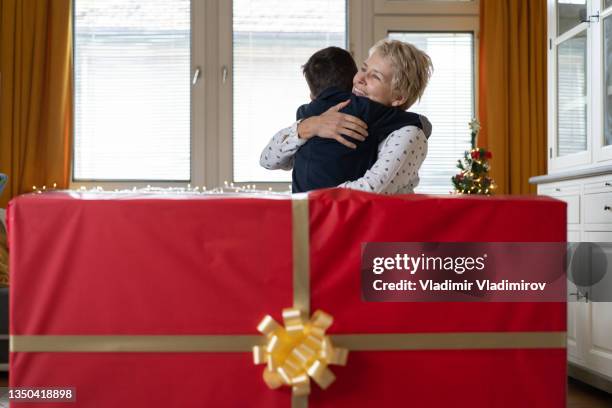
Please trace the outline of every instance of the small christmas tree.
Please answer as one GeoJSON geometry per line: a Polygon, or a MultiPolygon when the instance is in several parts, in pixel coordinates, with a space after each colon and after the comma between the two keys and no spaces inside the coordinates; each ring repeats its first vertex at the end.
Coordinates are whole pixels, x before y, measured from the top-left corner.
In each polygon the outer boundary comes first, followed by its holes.
{"type": "Polygon", "coordinates": [[[460,170],[458,174],[452,177],[452,181],[456,194],[471,194],[492,195],[495,188],[495,184],[493,180],[489,175],[490,168],[488,160],[492,158],[492,154],[485,149],[476,147],[477,138],[480,128],[479,122],[474,118],[469,124],[471,131],[471,150],[465,152],[463,161],[459,160],[457,166],[460,170]]]}

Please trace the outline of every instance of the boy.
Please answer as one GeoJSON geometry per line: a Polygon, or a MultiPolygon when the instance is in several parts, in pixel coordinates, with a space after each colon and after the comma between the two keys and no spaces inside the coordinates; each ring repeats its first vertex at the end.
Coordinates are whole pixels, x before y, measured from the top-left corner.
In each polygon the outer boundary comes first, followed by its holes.
{"type": "Polygon", "coordinates": [[[297,112],[297,120],[319,115],[341,102],[350,99],[350,104],[340,111],[358,117],[367,123],[369,135],[362,143],[347,136],[344,137],[357,145],[356,149],[349,148],[332,139],[313,137],[300,147],[295,155],[292,177],[292,192],[299,192],[328,187],[334,187],[344,182],[358,179],[363,176],[376,160],[378,145],[387,135],[405,126],[422,127],[419,115],[407,112],[397,107],[386,106],[370,99],[352,94],[353,78],[357,72],[356,64],[348,52],[338,47],[328,47],[313,54],[302,68],[310,90],[312,102],[299,108],[297,112]]]}

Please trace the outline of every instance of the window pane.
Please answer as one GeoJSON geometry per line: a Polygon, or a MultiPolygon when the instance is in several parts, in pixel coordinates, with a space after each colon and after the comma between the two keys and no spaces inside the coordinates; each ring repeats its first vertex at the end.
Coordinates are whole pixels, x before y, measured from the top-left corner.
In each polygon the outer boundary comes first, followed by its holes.
{"type": "Polygon", "coordinates": [[[434,68],[434,72],[422,99],[408,110],[427,116],[434,128],[428,142],[428,153],[419,173],[420,183],[415,191],[421,193],[446,194],[453,190],[451,179],[458,171],[456,167],[457,160],[462,158],[464,151],[470,149],[470,131],[468,125],[473,116],[473,94],[474,84],[473,61],[473,35],[469,33],[389,33],[390,38],[412,43],[431,57],[434,68]]]}
{"type": "Polygon", "coordinates": [[[74,179],[119,180],[190,180],[190,0],[75,0],[75,122],[74,179]]]}
{"type": "Polygon", "coordinates": [[[586,126],[587,106],[587,62],[586,53],[587,35],[586,30],[558,45],[557,62],[557,139],[557,156],[562,156],[583,151],[587,149],[587,130],[586,126]]]}
{"type": "Polygon", "coordinates": [[[259,166],[259,155],[274,133],[294,122],[297,107],[309,101],[309,90],[300,68],[314,52],[328,46],[346,47],[346,0],[234,0],[233,7],[233,141],[234,181],[242,182],[257,181],[290,181],[290,172],[266,170],[259,166]]]}
{"type": "Polygon", "coordinates": [[[587,0],[557,0],[557,35],[560,35],[581,23],[587,16],[587,0]]]}

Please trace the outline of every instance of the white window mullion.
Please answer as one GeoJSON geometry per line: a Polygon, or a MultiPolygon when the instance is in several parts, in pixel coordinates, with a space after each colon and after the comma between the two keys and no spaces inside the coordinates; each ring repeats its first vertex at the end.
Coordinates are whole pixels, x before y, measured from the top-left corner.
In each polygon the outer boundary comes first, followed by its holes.
{"type": "Polygon", "coordinates": [[[207,171],[206,166],[206,155],[208,151],[206,140],[206,127],[210,119],[206,114],[208,105],[205,94],[209,91],[207,85],[209,81],[206,66],[207,61],[206,50],[208,19],[209,18],[205,2],[192,0],[191,9],[191,73],[190,78],[191,86],[191,186],[206,186],[207,171]]]}

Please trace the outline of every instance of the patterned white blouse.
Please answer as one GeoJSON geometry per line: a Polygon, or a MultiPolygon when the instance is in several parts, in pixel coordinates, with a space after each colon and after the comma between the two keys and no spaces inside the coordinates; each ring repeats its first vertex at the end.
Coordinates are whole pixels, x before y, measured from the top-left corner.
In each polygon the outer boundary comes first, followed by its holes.
{"type": "MultiPolygon", "coordinates": [[[[427,139],[431,134],[432,126],[428,119],[421,115],[422,130],[415,126],[405,126],[393,132],[378,145],[378,159],[370,169],[359,179],[342,183],[340,187],[386,194],[402,194],[413,193],[419,182],[418,172],[427,154],[428,145],[427,139]]],[[[298,137],[297,132],[297,121],[293,125],[276,133],[262,152],[260,159],[260,166],[271,170],[278,169],[289,170],[293,169],[294,153],[307,141],[298,137]]]]}

